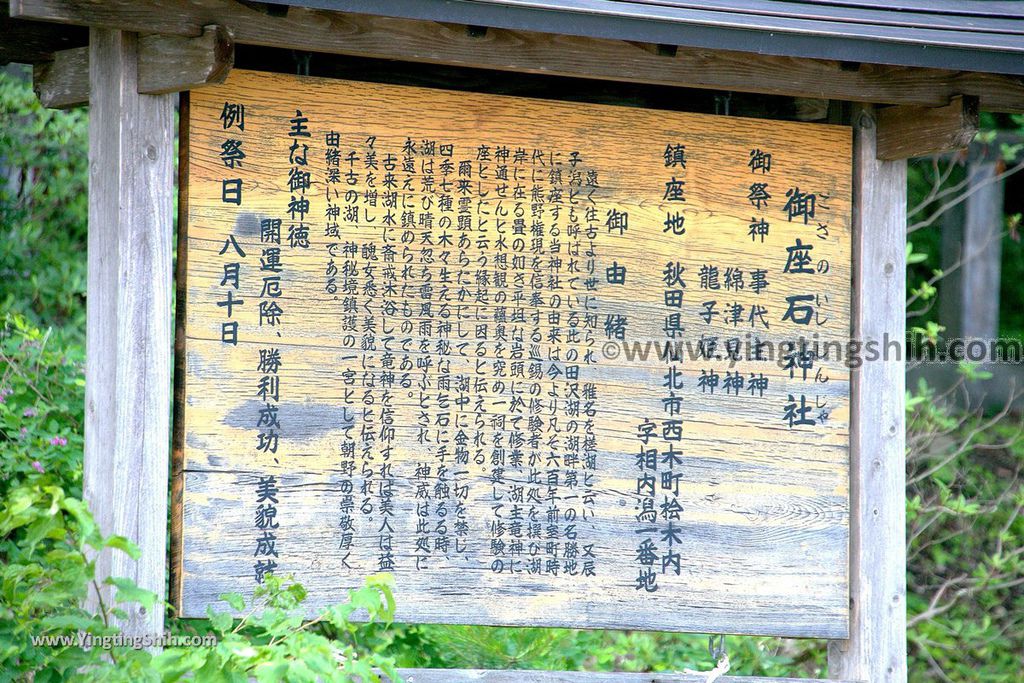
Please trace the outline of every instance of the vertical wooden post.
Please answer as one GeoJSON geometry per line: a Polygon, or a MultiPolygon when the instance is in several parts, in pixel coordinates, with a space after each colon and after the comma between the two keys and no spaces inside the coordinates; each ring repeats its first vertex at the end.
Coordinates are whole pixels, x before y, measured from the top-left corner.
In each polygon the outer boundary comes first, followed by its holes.
{"type": "Polygon", "coordinates": [[[947,210],[941,221],[943,237],[943,269],[951,269],[959,260],[962,264],[943,278],[939,285],[940,322],[945,325],[947,338],[990,339],[998,337],[1000,281],[1002,247],[1004,182],[993,180],[1000,173],[1000,160],[989,146],[976,144],[971,146],[966,168],[969,195],[965,201],[947,210]]]}
{"type": "MultiPolygon", "coordinates": [[[[97,563],[97,580],[110,576],[129,577],[164,600],[170,412],[173,171],[174,95],[138,95],[137,90],[137,35],[93,28],[90,32],[89,78],[90,82],[87,337],[84,492],[103,534],[125,535],[143,550],[138,563],[123,553],[103,553],[97,563]]],[[[130,635],[159,634],[163,629],[163,608],[148,611],[134,605],[122,627],[130,635]]]]}
{"type": "Polygon", "coordinates": [[[989,158],[983,158],[979,149],[968,160],[969,185],[967,191],[971,193],[966,202],[963,245],[964,263],[961,277],[962,287],[962,336],[967,339],[993,339],[998,337],[1003,220],[1004,182],[995,180],[1000,171],[1000,158],[990,150],[989,158]]]}
{"type": "Polygon", "coordinates": [[[962,266],[954,269],[955,264],[964,256],[964,238],[965,202],[960,202],[946,210],[939,219],[941,234],[941,267],[945,274],[938,284],[938,322],[946,328],[944,334],[947,339],[962,337],[963,295],[961,276],[963,272],[962,266]]]}
{"type": "Polygon", "coordinates": [[[829,677],[874,682],[906,683],[905,414],[904,358],[906,274],[906,161],[880,161],[876,159],[876,120],[873,108],[862,104],[854,109],[853,249],[854,291],[852,316],[854,341],[879,344],[880,359],[866,362],[853,372],[851,407],[851,505],[850,572],[851,623],[849,639],[829,643],[829,677]]]}

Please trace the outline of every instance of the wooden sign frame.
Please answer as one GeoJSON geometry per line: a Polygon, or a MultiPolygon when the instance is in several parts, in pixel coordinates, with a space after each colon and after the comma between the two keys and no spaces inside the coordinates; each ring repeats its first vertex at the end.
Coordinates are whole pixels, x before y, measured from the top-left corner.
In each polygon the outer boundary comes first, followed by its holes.
{"type": "MultiPolygon", "coordinates": [[[[98,560],[97,573],[132,577],[141,586],[163,596],[165,581],[167,445],[170,437],[170,398],[165,381],[171,365],[170,328],[174,178],[174,95],[139,95],[137,30],[154,30],[149,17],[117,11],[108,17],[72,17],[72,23],[93,23],[89,51],[90,155],[88,324],[85,491],[101,529],[130,536],[143,550],[140,563],[106,553],[98,560]]],[[[829,658],[832,680],[906,681],[906,611],[904,521],[904,365],[893,359],[866,364],[852,373],[851,442],[850,638],[830,642],[829,658]]],[[[877,116],[873,105],[858,105],[854,111],[853,333],[856,339],[904,338],[906,160],[878,161],[877,116]]],[[[123,626],[128,633],[149,634],[163,630],[163,612],[134,608],[123,626]]],[[[469,672],[416,673],[416,680],[515,680],[515,674],[469,672]]],[[[632,681],[632,674],[549,674],[549,680],[632,681]]],[[[272,18],[251,16],[245,20],[268,36],[280,31],[272,18]]],[[[696,676],[643,676],[643,680],[698,682],[696,676]]],[[[465,54],[434,56],[434,60],[465,64],[465,54]]],[[[336,39],[319,43],[327,52],[336,49],[336,39]]],[[[181,23],[176,15],[167,33],[176,32],[181,23]]],[[[936,90],[934,104],[942,104],[946,97],[936,90]]],[[[722,681],[756,680],[725,677],[722,681]]],[[[486,54],[487,43],[476,49],[486,54]]]]}

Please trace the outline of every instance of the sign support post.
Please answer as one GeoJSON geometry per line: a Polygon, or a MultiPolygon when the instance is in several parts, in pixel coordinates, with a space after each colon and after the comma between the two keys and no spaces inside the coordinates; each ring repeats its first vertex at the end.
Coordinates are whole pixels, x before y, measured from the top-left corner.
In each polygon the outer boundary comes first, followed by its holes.
{"type": "MultiPolygon", "coordinates": [[[[905,365],[902,357],[905,341],[906,259],[905,247],[907,160],[879,161],[876,155],[877,121],[874,108],[869,105],[854,109],[853,245],[853,339],[857,342],[878,344],[881,356],[853,371],[851,393],[851,462],[850,587],[851,606],[850,639],[829,642],[829,672],[831,677],[875,681],[906,681],[905,408],[905,365]]],[[[866,349],[862,356],[872,357],[866,349]]]]}
{"type": "MultiPolygon", "coordinates": [[[[110,588],[102,584],[107,576],[127,577],[164,600],[167,517],[168,452],[170,439],[171,308],[174,123],[175,94],[138,95],[138,36],[134,33],[94,28],[90,30],[89,81],[89,166],[87,352],[85,426],[84,493],[102,534],[124,535],[143,551],[137,562],[123,553],[103,552],[97,561],[96,582],[104,590],[103,605],[112,605],[110,588]]],[[[164,619],[162,606],[150,611],[132,604],[122,629],[129,637],[162,633],[164,619]]],[[[100,596],[92,594],[89,606],[96,609],[100,596]]]]}

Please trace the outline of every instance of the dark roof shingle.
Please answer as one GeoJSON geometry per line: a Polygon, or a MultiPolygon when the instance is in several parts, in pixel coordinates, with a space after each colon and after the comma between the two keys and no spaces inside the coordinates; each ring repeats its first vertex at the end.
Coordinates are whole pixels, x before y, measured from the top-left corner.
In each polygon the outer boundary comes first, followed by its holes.
{"type": "Polygon", "coordinates": [[[1024,2],[1013,0],[763,0],[271,0],[277,4],[503,28],[639,41],[690,47],[726,49],[774,55],[1024,75],[1024,2]]]}

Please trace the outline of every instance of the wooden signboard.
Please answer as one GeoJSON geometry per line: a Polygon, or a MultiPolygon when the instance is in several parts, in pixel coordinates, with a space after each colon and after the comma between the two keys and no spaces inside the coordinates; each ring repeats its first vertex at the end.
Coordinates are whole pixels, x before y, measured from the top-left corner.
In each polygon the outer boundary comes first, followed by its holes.
{"type": "Polygon", "coordinates": [[[848,630],[849,445],[849,369],[842,355],[850,335],[851,130],[843,127],[550,101],[235,70],[224,84],[193,92],[183,113],[179,295],[185,303],[179,331],[173,534],[175,599],[185,616],[200,616],[224,591],[249,591],[269,572],[292,574],[310,590],[310,608],[344,599],[344,591],[379,570],[395,574],[399,617],[404,621],[669,630],[845,638],[848,630]]]}

